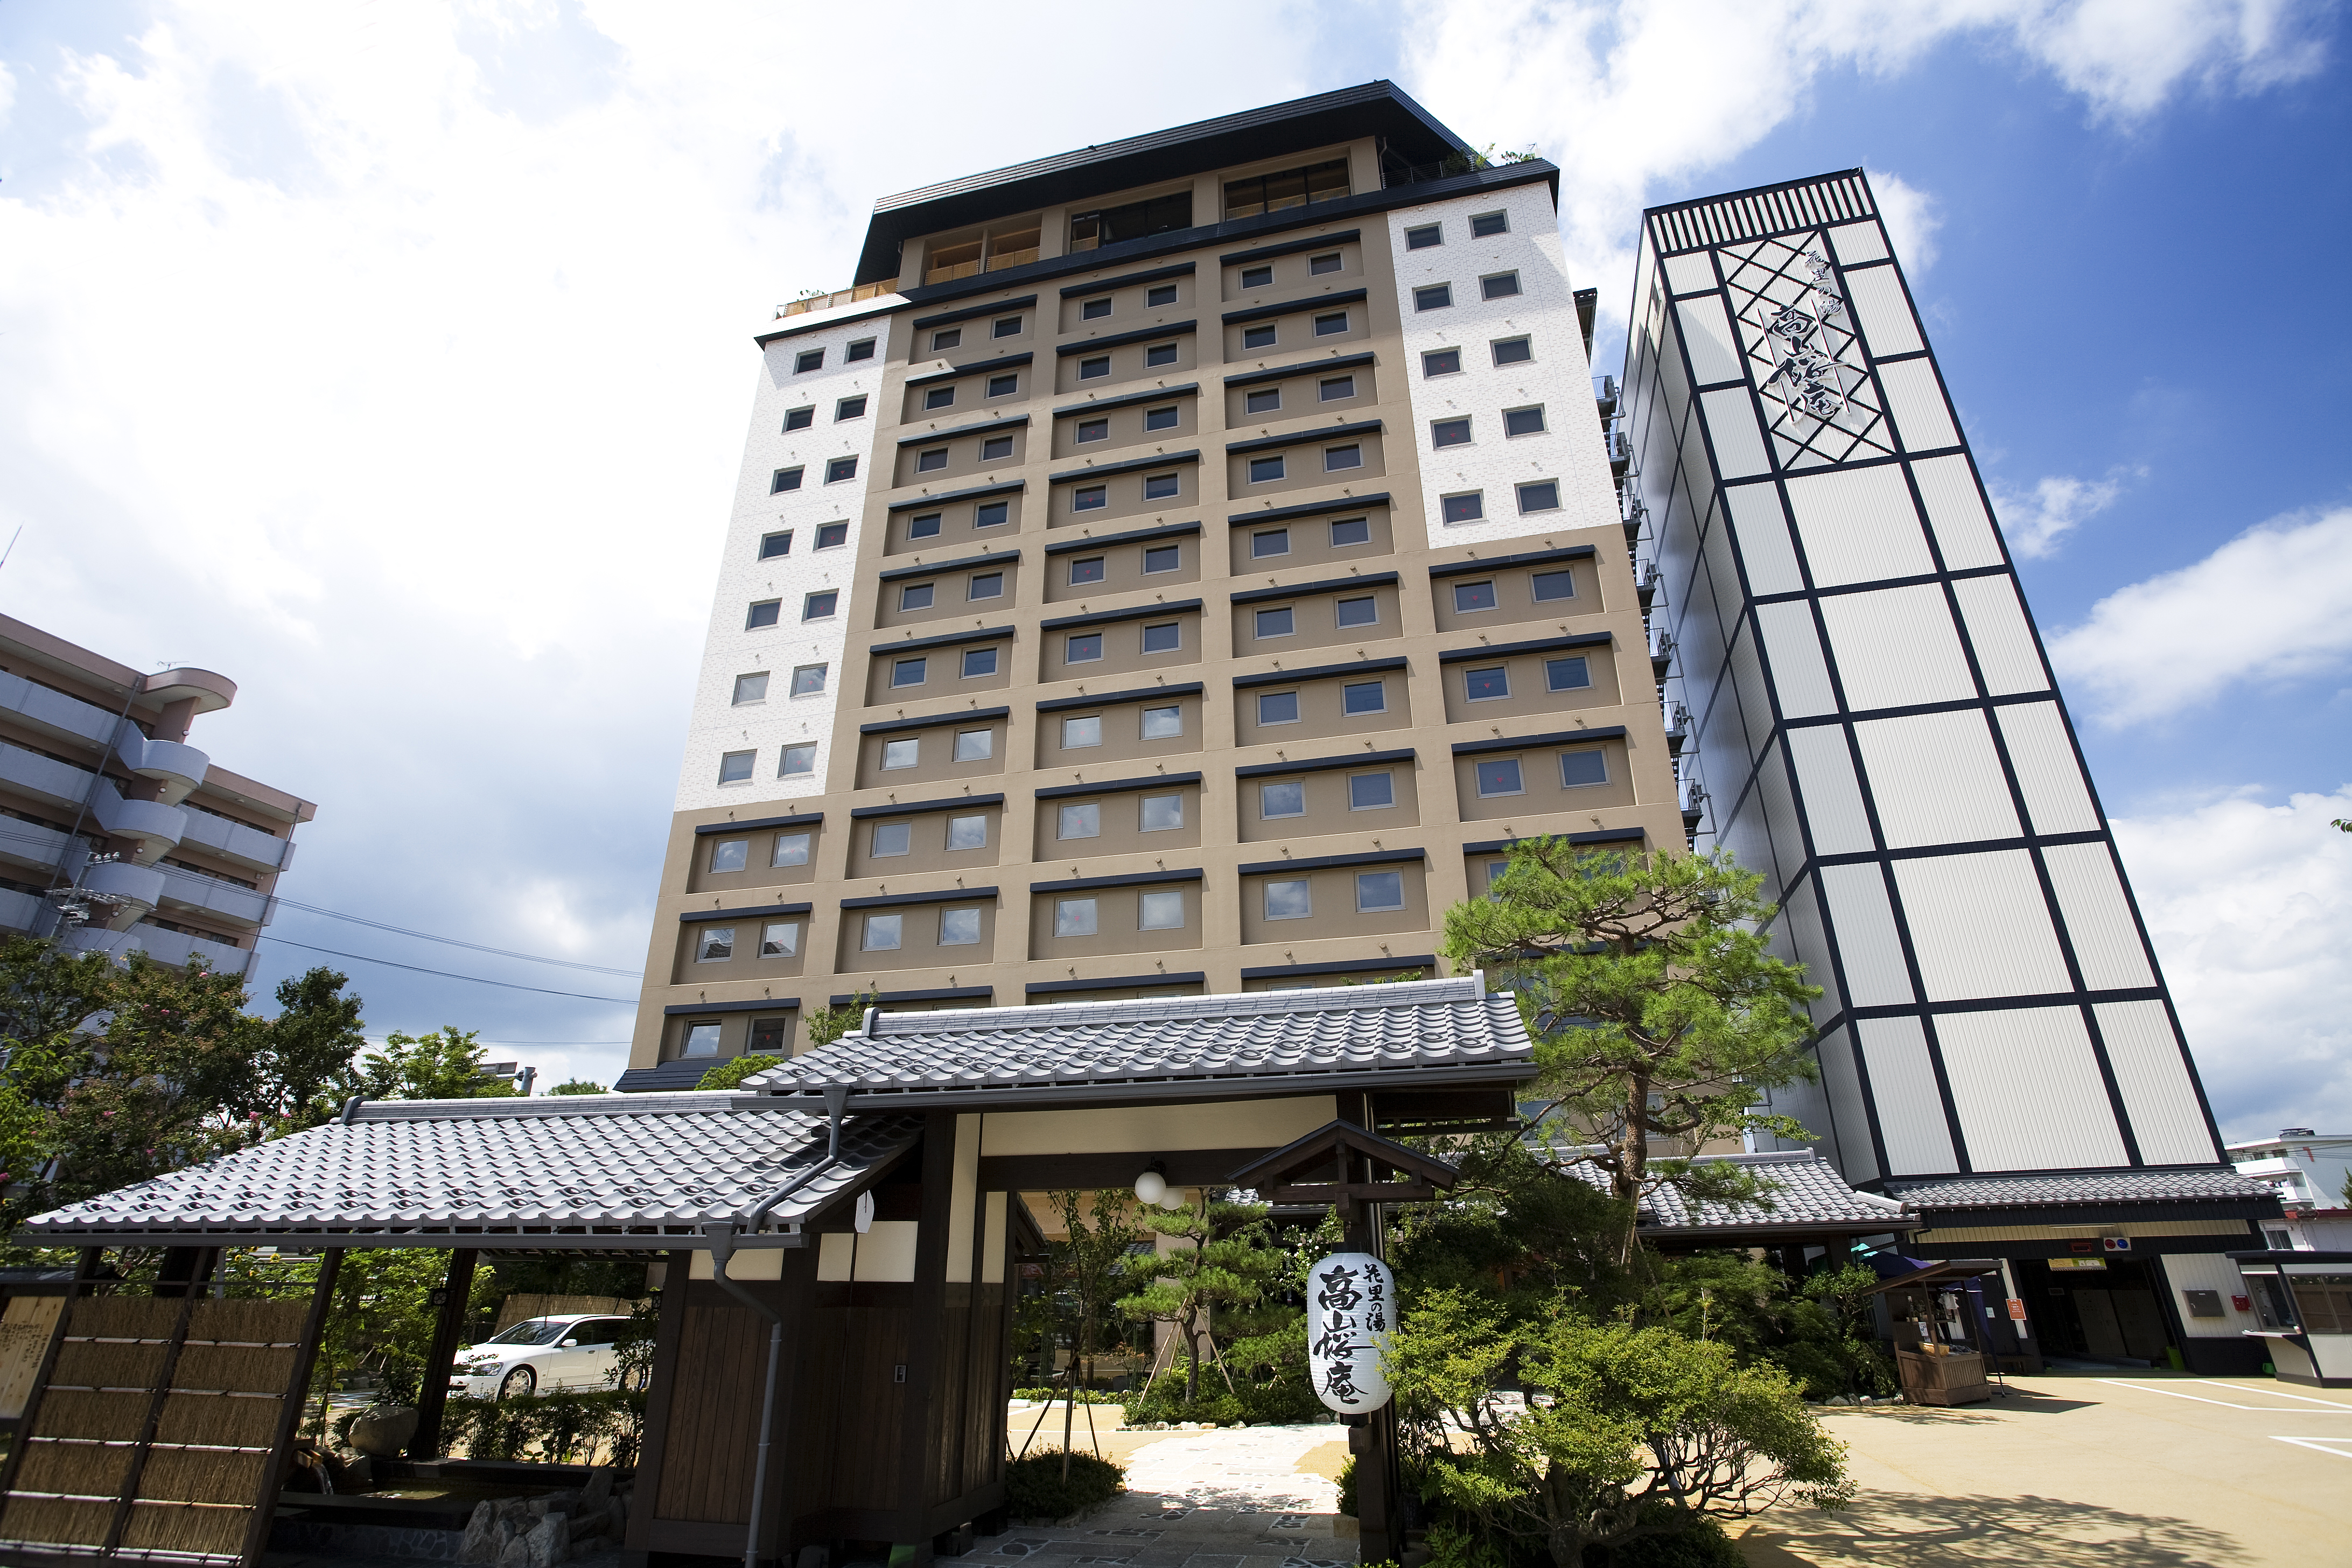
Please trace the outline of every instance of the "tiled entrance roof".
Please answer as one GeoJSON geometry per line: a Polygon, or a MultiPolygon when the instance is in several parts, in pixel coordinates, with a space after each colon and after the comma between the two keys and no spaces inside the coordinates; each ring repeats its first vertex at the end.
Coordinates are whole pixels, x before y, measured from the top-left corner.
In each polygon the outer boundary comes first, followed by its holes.
{"type": "MultiPolygon", "coordinates": [[[[1753,1169],[1771,1188],[1771,1206],[1702,1203],[1694,1206],[1675,1188],[1659,1188],[1642,1202],[1638,1229],[1643,1237],[1706,1237],[1731,1244],[1747,1236],[1761,1238],[1811,1232],[1897,1233],[1916,1228],[1917,1220],[1902,1202],[1853,1190],[1828,1162],[1811,1150],[1721,1156],[1722,1162],[1753,1169]]],[[[1570,1173],[1606,1192],[1608,1176],[1587,1159],[1567,1166],[1570,1173]]]]}
{"type": "Polygon", "coordinates": [[[2242,1175],[2228,1165],[2179,1169],[1973,1175],[1923,1180],[1895,1178],[1885,1183],[1890,1193],[1927,1214],[2028,1208],[2078,1208],[2120,1205],[2270,1203],[2268,1213],[2276,1213],[2276,1195],[2268,1184],[2242,1175]]]}

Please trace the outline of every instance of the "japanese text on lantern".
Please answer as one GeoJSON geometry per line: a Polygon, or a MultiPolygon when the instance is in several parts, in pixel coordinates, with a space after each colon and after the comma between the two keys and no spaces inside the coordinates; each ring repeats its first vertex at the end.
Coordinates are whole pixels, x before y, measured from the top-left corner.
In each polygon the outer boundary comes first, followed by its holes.
{"type": "Polygon", "coordinates": [[[1366,1253],[1339,1253],[1325,1258],[1312,1268],[1310,1369],[1316,1394],[1326,1405],[1343,1414],[1359,1414],[1377,1409],[1386,1403],[1391,1394],[1382,1362],[1393,1320],[1394,1283],[1385,1264],[1366,1253]]]}

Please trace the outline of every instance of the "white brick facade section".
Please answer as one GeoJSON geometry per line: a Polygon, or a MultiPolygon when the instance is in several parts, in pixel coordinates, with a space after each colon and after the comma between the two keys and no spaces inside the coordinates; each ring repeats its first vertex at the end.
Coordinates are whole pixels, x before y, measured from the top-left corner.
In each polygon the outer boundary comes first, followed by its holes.
{"type": "Polygon", "coordinates": [[[1618,510],[1594,403],[1591,378],[1548,185],[1538,183],[1396,210],[1388,216],[1405,353],[1398,371],[1408,383],[1431,545],[1524,539],[1572,529],[1615,526],[1618,510]],[[1560,510],[1520,515],[1516,485],[1547,478],[1559,481],[1560,510]],[[1545,407],[1546,435],[1505,437],[1503,411],[1536,404],[1545,407]],[[1483,490],[1486,518],[1476,523],[1444,524],[1444,496],[1483,490]],[[1473,420],[1473,443],[1437,450],[1432,446],[1432,421],[1467,416],[1473,420]],[[1533,362],[1500,367],[1492,364],[1491,342],[1521,335],[1532,339],[1533,362]],[[1450,347],[1461,350],[1463,372],[1433,379],[1423,375],[1423,353],[1450,347]],[[1491,301],[1481,299],[1482,277],[1516,269],[1522,293],[1491,301]],[[1416,312],[1413,289],[1437,283],[1451,283],[1454,303],[1445,309],[1416,312]],[[1509,231],[1478,239],[1470,235],[1471,216],[1497,211],[1508,214],[1509,231]],[[1406,230],[1439,223],[1444,243],[1418,251],[1407,249],[1406,230]]]}
{"type": "Polygon", "coordinates": [[[844,646],[848,628],[871,617],[870,596],[859,591],[852,572],[874,463],[873,435],[889,350],[887,309],[905,302],[895,295],[858,305],[859,314],[842,324],[774,340],[766,345],[689,725],[676,809],[757,806],[824,793],[837,696],[844,679],[862,680],[864,672],[844,670],[844,646]],[[817,744],[814,772],[787,779],[777,776],[784,746],[817,744]],[[789,695],[793,668],[821,662],[828,668],[823,694],[798,698],[789,695]],[[761,671],[771,675],[765,700],[738,708],[732,701],[736,677],[761,671]],[[754,750],[751,779],[733,785],[718,783],[724,753],[754,750]],[[841,595],[830,620],[803,623],[800,617],[806,595],[827,590],[841,595]],[[750,605],[767,598],[782,601],[778,626],[755,631],[744,629],[750,605]],[[856,479],[828,486],[823,478],[827,462],[849,455],[861,459],[856,479]],[[787,528],[795,535],[789,555],[760,561],[761,538],[787,528]],[[798,465],[805,470],[799,490],[771,494],[773,473],[798,465]],[[816,531],[827,521],[848,524],[844,545],[818,552],[816,531]],[[842,422],[834,417],[839,400],[863,394],[869,400],[865,416],[842,422]],[[785,433],[787,411],[804,406],[815,409],[809,428],[785,433]],[[825,351],[823,368],[795,375],[797,356],[816,348],[825,351]],[[844,362],[850,342],[876,339],[871,358],[844,362]]]}

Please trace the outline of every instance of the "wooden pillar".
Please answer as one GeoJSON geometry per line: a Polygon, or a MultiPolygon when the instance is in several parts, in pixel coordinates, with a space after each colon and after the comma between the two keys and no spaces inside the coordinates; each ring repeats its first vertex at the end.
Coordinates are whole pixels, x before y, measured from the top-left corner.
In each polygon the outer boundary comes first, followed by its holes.
{"type": "Polygon", "coordinates": [[[893,1544],[914,1548],[912,1559],[901,1561],[894,1552],[893,1568],[922,1568],[933,1559],[932,1536],[928,1527],[935,1446],[942,1440],[938,1416],[941,1409],[940,1342],[943,1326],[945,1268],[953,1192],[958,1115],[951,1110],[928,1112],[921,1156],[921,1205],[908,1331],[907,1384],[901,1417],[897,1490],[901,1521],[893,1544]]]}
{"type": "Polygon", "coordinates": [[[475,1249],[452,1249],[446,1282],[439,1291],[435,1331],[418,1394],[416,1426],[407,1450],[410,1460],[434,1459],[442,1456],[442,1433],[450,1376],[464,1331],[478,1257],[475,1249]]]}
{"type": "Polygon", "coordinates": [[[635,1472],[634,1502],[628,1512],[623,1561],[630,1568],[643,1568],[656,1544],[654,1530],[676,1390],[676,1371],[688,1297],[693,1253],[686,1249],[667,1253],[656,1331],[656,1351],[646,1394],[646,1428],[635,1472]]]}
{"type": "MultiPolygon", "coordinates": [[[[1356,1462],[1355,1484],[1360,1563],[1401,1562],[1405,1547],[1395,1406],[1392,1401],[1360,1418],[1350,1418],[1349,1445],[1356,1462]]],[[[1384,1229],[1378,1205],[1342,1201],[1342,1217],[1348,1248],[1384,1259],[1384,1229]]],[[[1338,1096],[1338,1119],[1376,1133],[1369,1092],[1347,1092],[1338,1096]]],[[[1340,1183],[1371,1182],[1373,1175],[1369,1159],[1350,1153],[1342,1157],[1340,1183]]]]}
{"type": "Polygon", "coordinates": [[[793,1536],[795,1520],[806,1502],[793,1446],[803,1344],[809,1332],[809,1310],[815,1286],[819,1247],[813,1234],[807,1246],[783,1250],[780,1280],[775,1286],[753,1285],[754,1289],[774,1289],[780,1295],[776,1303],[784,1320],[782,1352],[778,1371],[767,1496],[759,1501],[762,1510],[763,1559],[792,1562],[797,1544],[793,1536]]]}
{"type": "Polygon", "coordinates": [[[339,1273],[342,1249],[330,1247],[323,1252],[310,1307],[304,1322],[265,1475],[263,1493],[253,1513],[240,1561],[245,1568],[257,1568],[268,1539],[289,1455],[307,1404],[309,1385],[339,1273]]]}

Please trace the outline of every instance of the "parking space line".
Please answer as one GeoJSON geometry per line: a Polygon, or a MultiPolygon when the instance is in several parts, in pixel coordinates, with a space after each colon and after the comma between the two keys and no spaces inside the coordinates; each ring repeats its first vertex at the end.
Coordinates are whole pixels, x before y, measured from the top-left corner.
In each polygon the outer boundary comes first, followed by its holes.
{"type": "MultiPolygon", "coordinates": [[[[2340,1411],[2352,1412],[2352,1405],[2339,1401],[2324,1399],[2293,1393],[2282,1388],[2274,1389],[2267,1387],[2260,1391],[2274,1396],[2297,1400],[2340,1411]]],[[[2218,1380],[2200,1379],[2200,1384],[2244,1391],[2242,1385],[2224,1383],[2218,1380]]]]}
{"type": "MultiPolygon", "coordinates": [[[[2158,1385],[2142,1384],[2117,1379],[2099,1379],[2101,1383],[2230,1408],[2272,1414],[2319,1414],[2273,1405],[2247,1405],[2209,1398],[2158,1385]]],[[[2335,1406],[2336,1413],[2352,1415],[2352,1406],[2335,1406]]],[[[2332,1404],[2326,1401],[2316,1401],[2323,1405],[2332,1404]]]]}
{"type": "Polygon", "coordinates": [[[2352,1452],[2346,1448],[2327,1446],[2333,1443],[2352,1442],[2352,1438],[2314,1438],[2273,1435],[2273,1439],[2339,1458],[2352,1459],[2352,1452]]]}

